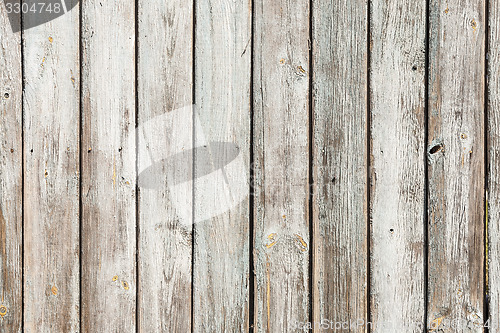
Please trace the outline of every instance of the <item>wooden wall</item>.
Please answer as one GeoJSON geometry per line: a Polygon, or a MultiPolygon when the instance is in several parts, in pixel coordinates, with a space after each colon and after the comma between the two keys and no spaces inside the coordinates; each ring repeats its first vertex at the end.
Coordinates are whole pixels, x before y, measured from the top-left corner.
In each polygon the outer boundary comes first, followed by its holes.
{"type": "Polygon", "coordinates": [[[64,0],[64,13],[49,21],[22,9],[36,0],[3,0],[0,7],[0,332],[348,332],[500,332],[500,24],[500,4],[493,0],[172,0],[166,1],[64,0]]]}

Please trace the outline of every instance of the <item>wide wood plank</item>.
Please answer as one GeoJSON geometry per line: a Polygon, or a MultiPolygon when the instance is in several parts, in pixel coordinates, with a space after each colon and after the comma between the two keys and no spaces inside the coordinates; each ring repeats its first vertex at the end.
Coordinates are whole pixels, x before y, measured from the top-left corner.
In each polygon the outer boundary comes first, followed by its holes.
{"type": "Polygon", "coordinates": [[[251,2],[244,0],[230,2],[223,0],[197,1],[195,64],[196,71],[195,84],[196,112],[195,116],[194,203],[194,277],[194,332],[245,332],[249,327],[249,191],[250,127],[251,21],[251,2]]]}
{"type": "Polygon", "coordinates": [[[22,296],[22,177],[22,70],[21,45],[21,34],[12,32],[11,25],[20,27],[21,15],[11,15],[10,23],[7,14],[7,8],[1,3],[0,11],[0,72],[0,189],[0,331],[9,332],[22,332],[23,319],[22,296]]]}
{"type": "Polygon", "coordinates": [[[299,0],[259,0],[254,2],[254,97],[255,204],[254,257],[255,275],[255,332],[289,332],[309,321],[309,250],[309,119],[309,1],[299,0]]]}
{"type": "Polygon", "coordinates": [[[370,55],[370,106],[371,112],[370,135],[371,161],[370,165],[371,279],[371,312],[372,332],[421,332],[425,321],[424,252],[425,196],[425,59],[426,42],[425,15],[426,11],[425,2],[400,0],[396,1],[371,0],[370,55]]]}
{"type": "Polygon", "coordinates": [[[117,332],[133,332],[136,328],[136,181],[135,106],[135,2],[86,0],[82,4],[82,122],[82,249],[82,332],[103,332],[111,329],[117,332]]]}
{"type": "Polygon", "coordinates": [[[170,164],[176,153],[184,151],[191,156],[192,141],[192,120],[193,36],[193,2],[180,0],[161,2],[142,1],[138,1],[138,37],[138,129],[139,183],[140,191],[138,207],[140,220],[139,259],[139,332],[191,332],[191,289],[192,245],[191,241],[192,217],[192,205],[178,205],[186,198],[192,198],[192,186],[187,179],[179,179],[187,173],[190,177],[190,162],[170,164]]]}
{"type": "MultiPolygon", "coordinates": [[[[25,94],[24,99],[24,218],[24,312],[25,332],[79,332],[80,271],[79,260],[79,153],[80,102],[79,65],[80,54],[79,43],[79,7],[53,21],[25,30],[23,36],[25,94]]],[[[23,25],[32,27],[41,16],[24,14],[23,25]]]]}
{"type": "Polygon", "coordinates": [[[428,323],[430,328],[439,329],[443,332],[482,332],[484,297],[484,176],[485,172],[484,149],[484,85],[485,33],[486,29],[485,14],[485,1],[459,0],[431,0],[430,5],[430,61],[429,84],[429,132],[428,143],[429,183],[429,231],[429,274],[428,323]],[[452,321],[459,324],[451,326],[452,321]]]}
{"type": "MultiPolygon", "coordinates": [[[[313,99],[314,129],[313,160],[314,180],[313,225],[314,235],[313,292],[314,298],[313,307],[314,323],[324,323],[316,331],[328,331],[332,321],[345,322],[355,322],[367,319],[368,254],[367,201],[367,58],[367,4],[366,0],[340,1],[313,0],[313,99]],[[349,22],[350,28],[345,30],[344,22],[349,22]]],[[[361,325],[350,331],[363,333],[366,329],[361,325]]]]}

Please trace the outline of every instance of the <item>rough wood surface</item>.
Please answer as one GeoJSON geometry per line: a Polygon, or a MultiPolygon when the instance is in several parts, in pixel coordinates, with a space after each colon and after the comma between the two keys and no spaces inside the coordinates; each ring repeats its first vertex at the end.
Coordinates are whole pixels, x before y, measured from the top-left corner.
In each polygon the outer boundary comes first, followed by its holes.
{"type": "Polygon", "coordinates": [[[488,260],[487,264],[488,272],[488,288],[487,292],[489,300],[489,322],[489,332],[496,332],[500,331],[500,222],[500,27],[497,23],[500,19],[500,3],[497,1],[489,1],[489,13],[488,58],[487,62],[488,66],[487,71],[488,76],[487,127],[487,168],[488,172],[487,195],[487,215],[488,251],[487,256],[488,260]]]}
{"type": "Polygon", "coordinates": [[[4,0],[0,7],[0,331],[11,332],[256,332],[329,331],[348,324],[351,332],[483,332],[487,313],[489,332],[500,331],[500,147],[500,57],[499,3],[485,0],[259,0],[139,1],[64,0],[67,13],[47,18],[29,13],[7,15],[8,7],[26,10],[18,0],[4,0]],[[489,90],[485,91],[485,69],[489,77],[489,90]],[[253,168],[254,184],[248,183],[253,168]]]}
{"type": "MultiPolygon", "coordinates": [[[[79,129],[80,125],[79,44],[79,10],[73,10],[55,20],[24,31],[23,38],[25,91],[24,96],[24,247],[24,332],[79,332],[79,299],[80,295],[79,242],[79,129]]],[[[37,20],[38,16],[24,15],[23,25],[32,26],[31,20],[37,20]]]]}
{"type": "MultiPolygon", "coordinates": [[[[314,301],[313,306],[314,322],[331,325],[332,320],[336,322],[367,320],[367,265],[368,259],[367,238],[367,127],[367,4],[366,0],[348,1],[330,1],[320,0],[313,2],[313,95],[314,135],[313,153],[314,181],[313,224],[314,236],[313,291],[314,301]],[[346,30],[343,24],[350,21],[350,28],[346,30]]],[[[365,327],[359,326],[351,332],[365,332],[365,327]]]]}
{"type": "Polygon", "coordinates": [[[428,231],[429,243],[429,275],[428,324],[445,332],[482,332],[484,289],[484,168],[484,85],[485,33],[486,29],[485,14],[485,1],[434,0],[430,4],[429,128],[428,147],[429,179],[428,231]],[[450,328],[450,320],[459,324],[450,328]]]}
{"type": "Polygon", "coordinates": [[[254,232],[255,272],[255,332],[289,332],[309,320],[309,247],[309,95],[309,1],[283,0],[276,1],[260,0],[254,2],[255,13],[254,32],[254,136],[255,172],[255,228],[254,232]]]}
{"type": "Polygon", "coordinates": [[[135,9],[134,2],[86,0],[82,4],[82,157],[82,245],[82,332],[103,332],[111,329],[117,332],[133,332],[136,328],[136,181],[135,110],[135,9]]]}
{"type": "Polygon", "coordinates": [[[424,272],[425,174],[425,2],[400,0],[394,1],[371,0],[370,57],[371,61],[370,86],[371,130],[370,134],[371,160],[370,166],[371,270],[371,312],[372,332],[421,332],[425,321],[424,314],[425,298],[424,285],[425,277],[424,272]]]}
{"type": "Polygon", "coordinates": [[[193,189],[189,183],[184,192],[175,190],[176,177],[182,173],[182,168],[190,169],[190,163],[176,167],[162,162],[172,158],[175,152],[184,150],[188,153],[192,147],[192,126],[191,117],[193,65],[192,58],[193,32],[193,1],[180,1],[154,2],[140,0],[138,4],[138,37],[138,126],[139,186],[140,192],[138,200],[140,237],[139,242],[139,332],[191,332],[191,265],[192,261],[191,224],[191,214],[188,214],[188,221],[181,221],[185,214],[179,213],[175,204],[185,196],[191,198],[193,189]]]}
{"type": "Polygon", "coordinates": [[[251,1],[243,0],[233,1],[217,0],[197,1],[195,65],[196,70],[195,85],[196,118],[200,121],[195,123],[195,142],[194,224],[194,305],[194,332],[248,332],[249,322],[249,213],[250,112],[251,36],[251,1]],[[204,148],[205,144],[209,149],[208,156],[204,148]],[[210,168],[205,173],[205,164],[210,168]]]}
{"type": "MultiPolygon", "coordinates": [[[[0,331],[7,332],[22,332],[23,311],[22,286],[22,156],[22,74],[21,35],[12,31],[7,15],[6,8],[0,4],[0,137],[0,319],[0,331]]],[[[13,19],[14,24],[20,25],[21,15],[16,15],[13,19]]]]}

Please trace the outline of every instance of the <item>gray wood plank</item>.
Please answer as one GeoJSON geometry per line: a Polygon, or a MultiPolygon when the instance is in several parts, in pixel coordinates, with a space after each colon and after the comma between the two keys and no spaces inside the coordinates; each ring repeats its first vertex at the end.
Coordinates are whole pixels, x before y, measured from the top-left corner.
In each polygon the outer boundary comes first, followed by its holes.
{"type": "Polygon", "coordinates": [[[117,332],[132,332],[136,330],[136,181],[135,108],[135,9],[134,2],[88,0],[82,3],[82,122],[82,249],[82,332],[103,332],[111,329],[117,332]]]}
{"type": "Polygon", "coordinates": [[[487,86],[488,92],[487,99],[487,162],[487,207],[487,252],[487,269],[489,308],[489,320],[487,323],[489,327],[489,332],[496,332],[500,331],[500,222],[500,56],[500,27],[497,23],[500,18],[500,4],[496,1],[489,1],[489,19],[488,50],[487,71],[488,77],[487,86]]]}
{"type": "Polygon", "coordinates": [[[10,24],[20,25],[21,15],[12,15],[12,22],[8,22],[7,9],[2,3],[0,7],[0,65],[0,170],[0,323],[0,330],[7,332],[22,332],[23,313],[22,302],[22,174],[22,69],[21,46],[21,34],[13,32],[10,24]]]}
{"type": "Polygon", "coordinates": [[[424,251],[425,199],[425,41],[426,35],[425,22],[426,2],[401,0],[395,1],[371,0],[370,52],[370,106],[371,112],[370,135],[371,161],[370,165],[371,271],[371,312],[372,332],[422,332],[425,320],[424,251]]]}
{"type": "Polygon", "coordinates": [[[309,30],[309,1],[280,0],[276,1],[260,0],[254,2],[255,13],[254,32],[254,97],[255,211],[254,249],[255,283],[255,332],[288,332],[309,320],[309,200],[309,30]]]}
{"type": "MultiPolygon", "coordinates": [[[[79,299],[80,295],[79,280],[79,159],[80,96],[79,75],[79,10],[75,9],[50,22],[25,30],[23,34],[24,70],[25,89],[24,96],[24,218],[24,332],[79,332],[79,299]]],[[[26,26],[32,26],[39,16],[26,13],[22,22],[26,26]]]]}
{"type": "MultiPolygon", "coordinates": [[[[367,192],[367,54],[367,4],[365,0],[347,1],[337,1],[315,0],[313,4],[313,104],[314,123],[313,164],[314,171],[313,208],[314,252],[313,275],[313,314],[315,323],[324,323],[323,328],[317,325],[317,331],[330,331],[325,327],[331,325],[331,321],[344,321],[355,322],[367,319],[367,264],[368,259],[367,192]],[[344,28],[344,22],[349,22],[350,28],[344,28]]],[[[366,328],[360,325],[350,331],[363,333],[366,328]]]]}
{"type": "Polygon", "coordinates": [[[434,0],[430,2],[430,61],[429,84],[429,127],[428,150],[429,176],[429,231],[429,276],[428,323],[430,327],[445,332],[482,332],[484,288],[484,177],[484,83],[485,35],[486,28],[485,15],[485,1],[434,0]],[[450,327],[450,320],[459,321],[457,327],[450,327]]]}
{"type": "Polygon", "coordinates": [[[182,175],[182,167],[189,172],[191,163],[175,166],[164,162],[172,159],[176,152],[190,152],[192,147],[192,119],[191,106],[192,102],[193,54],[193,2],[180,0],[163,2],[138,1],[138,37],[138,128],[139,184],[140,188],[139,203],[140,220],[139,257],[139,332],[191,332],[191,267],[192,263],[191,222],[191,206],[187,207],[187,214],[177,211],[186,207],[177,205],[185,197],[192,198],[192,185],[186,181],[184,191],[176,189],[176,179],[182,175]]]}
{"type": "Polygon", "coordinates": [[[243,332],[249,329],[249,191],[250,123],[251,25],[251,2],[241,1],[208,0],[197,2],[195,64],[196,71],[195,84],[196,113],[195,132],[195,151],[194,216],[195,220],[194,275],[194,331],[199,332],[243,332]]]}

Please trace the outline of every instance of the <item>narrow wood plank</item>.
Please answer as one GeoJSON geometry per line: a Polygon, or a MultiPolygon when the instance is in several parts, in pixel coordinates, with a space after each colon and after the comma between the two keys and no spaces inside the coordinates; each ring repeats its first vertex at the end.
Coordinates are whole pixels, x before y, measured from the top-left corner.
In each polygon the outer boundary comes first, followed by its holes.
{"type": "MultiPolygon", "coordinates": [[[[79,150],[80,104],[79,65],[80,56],[79,41],[79,12],[78,7],[57,19],[24,31],[23,37],[24,49],[25,86],[24,103],[24,159],[25,163],[24,180],[24,294],[24,332],[79,332],[80,269],[79,262],[79,150]]],[[[41,16],[23,14],[25,26],[33,26],[41,16]]]]}
{"type": "Polygon", "coordinates": [[[82,332],[103,332],[111,329],[117,332],[133,332],[136,328],[136,185],[135,102],[135,2],[86,0],[82,4],[82,101],[83,105],[82,164],[82,332]]]}
{"type": "MultiPolygon", "coordinates": [[[[22,319],[23,313],[22,300],[22,69],[21,46],[21,34],[12,32],[11,23],[13,27],[20,26],[21,15],[11,15],[10,23],[7,14],[7,8],[1,3],[0,8],[0,66],[0,195],[0,316],[0,331],[11,332],[22,332],[22,319]]],[[[6,3],[14,4],[14,1],[8,1],[6,3]]]]}
{"type": "Polygon", "coordinates": [[[309,170],[309,29],[309,1],[283,0],[275,1],[259,0],[254,2],[255,13],[254,32],[254,104],[255,208],[255,288],[255,319],[257,332],[290,332],[309,320],[309,170]]]}
{"type": "Polygon", "coordinates": [[[252,10],[251,1],[241,0],[230,2],[222,0],[197,1],[195,64],[196,71],[195,84],[196,111],[195,136],[195,151],[194,214],[195,221],[194,286],[194,332],[243,332],[249,329],[249,213],[250,109],[251,43],[252,10]]]}
{"type": "Polygon", "coordinates": [[[425,2],[400,0],[396,1],[371,0],[370,48],[371,52],[370,87],[371,131],[370,136],[371,158],[370,178],[371,258],[371,312],[372,332],[422,332],[425,320],[424,253],[425,198],[425,52],[426,47],[425,2]]]}
{"type": "Polygon", "coordinates": [[[488,33],[487,88],[487,149],[487,196],[487,224],[486,224],[488,236],[487,241],[487,254],[488,260],[487,264],[488,294],[489,302],[488,306],[489,314],[488,322],[489,332],[495,332],[500,331],[500,218],[500,27],[497,23],[500,18],[500,4],[496,1],[488,1],[489,7],[488,25],[489,29],[488,33]]]}
{"type": "Polygon", "coordinates": [[[484,107],[485,11],[485,1],[432,0],[430,4],[430,62],[429,85],[429,131],[428,146],[429,180],[429,273],[428,324],[435,329],[439,328],[443,332],[482,332],[484,288],[484,177],[484,107]],[[454,328],[449,325],[451,321],[457,323],[454,328]]]}
{"type": "Polygon", "coordinates": [[[192,92],[193,64],[192,60],[193,32],[193,2],[180,0],[163,2],[138,1],[138,37],[138,113],[139,181],[140,191],[138,208],[140,213],[139,266],[139,331],[144,332],[191,332],[191,282],[192,248],[191,237],[192,221],[191,206],[187,207],[188,213],[178,210],[186,207],[177,205],[185,197],[192,198],[192,186],[189,182],[185,183],[184,191],[178,189],[175,182],[183,175],[182,169],[186,170],[190,177],[190,162],[177,166],[167,163],[174,158],[175,154],[183,151],[190,152],[192,147],[192,92]]]}
{"type": "MultiPolygon", "coordinates": [[[[367,213],[367,68],[367,4],[365,0],[347,1],[334,1],[318,0],[313,2],[313,106],[314,120],[313,167],[314,172],[313,207],[314,253],[313,276],[313,305],[314,323],[324,323],[316,326],[317,331],[329,331],[332,322],[356,322],[367,319],[368,254],[367,213]],[[343,25],[349,21],[349,30],[343,25]]],[[[365,327],[361,325],[351,328],[351,332],[365,332],[365,327]]]]}

